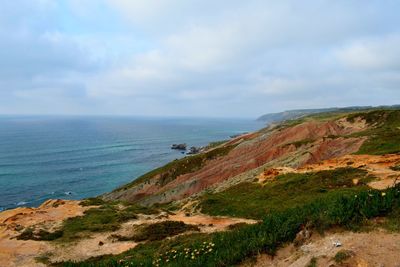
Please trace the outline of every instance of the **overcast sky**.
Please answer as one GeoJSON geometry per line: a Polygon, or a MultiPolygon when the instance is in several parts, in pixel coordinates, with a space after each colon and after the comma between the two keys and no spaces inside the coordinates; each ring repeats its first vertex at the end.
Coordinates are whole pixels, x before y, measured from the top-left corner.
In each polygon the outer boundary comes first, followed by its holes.
{"type": "Polygon", "coordinates": [[[400,1],[396,0],[259,0],[219,0],[11,0],[2,2],[0,8],[0,114],[106,114],[155,116],[256,117],[264,113],[288,109],[359,105],[400,104],[400,1]]]}

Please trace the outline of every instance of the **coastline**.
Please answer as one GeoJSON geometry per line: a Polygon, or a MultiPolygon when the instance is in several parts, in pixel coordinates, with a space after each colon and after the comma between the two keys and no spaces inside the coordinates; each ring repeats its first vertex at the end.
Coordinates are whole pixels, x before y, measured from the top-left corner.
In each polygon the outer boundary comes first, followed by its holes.
{"type": "MultiPolygon", "coordinates": [[[[99,195],[109,192],[122,185],[132,181],[135,177],[139,177],[145,173],[183,156],[180,152],[170,150],[170,144],[177,142],[186,142],[191,146],[203,146],[216,141],[229,138],[230,135],[263,127],[262,123],[238,119],[238,126],[234,126],[237,120],[228,121],[212,120],[183,120],[175,121],[171,119],[166,122],[159,121],[143,122],[146,128],[160,131],[159,135],[153,133],[145,138],[147,132],[142,129],[140,135],[135,134],[138,130],[135,120],[126,118],[116,121],[96,121],[96,128],[111,133],[120,131],[119,128],[124,129],[124,135],[116,135],[119,139],[108,141],[104,139],[97,142],[88,141],[87,145],[77,147],[73,142],[67,149],[62,146],[53,152],[50,148],[55,144],[64,142],[59,138],[46,140],[40,145],[47,149],[28,152],[33,156],[25,156],[23,151],[30,148],[30,144],[25,144],[20,139],[17,147],[6,146],[3,153],[10,151],[7,155],[0,154],[0,166],[6,166],[0,174],[0,183],[5,192],[0,199],[0,209],[5,210],[20,207],[37,207],[49,199],[82,199],[99,195]],[[40,187],[41,180],[47,181],[40,187]],[[110,132],[111,125],[114,129],[110,132]],[[130,135],[127,130],[132,131],[130,135]],[[12,150],[16,151],[14,156],[12,150]],[[49,168],[45,167],[50,164],[49,168]]],[[[52,126],[57,121],[53,117],[51,122],[34,117],[22,121],[18,120],[18,124],[33,124],[38,128],[48,124],[52,126]]],[[[69,126],[91,127],[92,121],[71,121],[70,117],[67,126],[58,122],[65,127],[69,126]]],[[[2,140],[6,140],[8,135],[13,134],[12,130],[0,133],[2,140]]],[[[70,139],[79,140],[79,133],[70,133],[70,139]]],[[[40,134],[34,138],[43,138],[40,134]]],[[[0,140],[0,149],[3,144],[0,140]]],[[[69,130],[64,134],[69,135],[69,130]]],[[[97,136],[93,132],[93,137],[97,136]]]]}

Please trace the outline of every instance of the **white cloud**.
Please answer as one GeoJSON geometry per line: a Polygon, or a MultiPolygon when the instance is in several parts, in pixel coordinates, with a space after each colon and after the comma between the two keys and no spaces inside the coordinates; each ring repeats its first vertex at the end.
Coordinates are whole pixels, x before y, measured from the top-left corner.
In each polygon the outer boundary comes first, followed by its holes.
{"type": "MultiPolygon", "coordinates": [[[[256,116],[261,113],[291,108],[330,106],[350,104],[382,104],[400,101],[399,91],[400,33],[398,27],[400,19],[396,11],[400,6],[397,1],[374,2],[337,0],[333,2],[314,0],[303,2],[292,0],[213,1],[121,0],[82,1],[68,0],[64,6],[60,2],[44,1],[39,9],[29,1],[19,1],[19,11],[16,4],[7,4],[5,13],[11,15],[0,18],[0,83],[3,102],[14,102],[14,111],[31,101],[64,102],[60,111],[68,113],[68,105],[74,97],[77,101],[69,112],[143,114],[164,115],[256,116]],[[80,102],[84,107],[78,108],[80,102]]],[[[38,107],[32,104],[32,112],[38,107]]]]}
{"type": "Polygon", "coordinates": [[[337,58],[347,67],[358,70],[374,70],[374,71],[395,69],[400,70],[400,35],[392,35],[388,36],[383,36],[361,40],[357,40],[337,51],[337,58]]]}

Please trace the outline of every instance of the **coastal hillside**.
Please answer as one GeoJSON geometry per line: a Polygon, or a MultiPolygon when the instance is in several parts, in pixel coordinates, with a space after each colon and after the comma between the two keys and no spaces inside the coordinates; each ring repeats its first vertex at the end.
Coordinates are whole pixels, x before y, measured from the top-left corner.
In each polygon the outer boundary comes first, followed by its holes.
{"type": "Polygon", "coordinates": [[[382,106],[378,107],[366,106],[356,106],[352,107],[334,108],[311,109],[307,109],[289,110],[281,112],[265,114],[256,119],[269,124],[282,122],[286,120],[291,120],[300,118],[306,116],[319,113],[346,112],[358,112],[371,110],[376,109],[374,110],[385,109],[399,109],[400,107],[399,105],[394,105],[390,106],[382,106]]]}
{"type": "Polygon", "coordinates": [[[244,134],[228,140],[210,144],[203,152],[175,160],[101,196],[80,201],[51,200],[36,208],[21,208],[0,213],[0,266],[396,266],[400,261],[400,138],[400,110],[393,108],[374,108],[363,110],[344,109],[304,115],[269,126],[256,132],[244,134]]]}

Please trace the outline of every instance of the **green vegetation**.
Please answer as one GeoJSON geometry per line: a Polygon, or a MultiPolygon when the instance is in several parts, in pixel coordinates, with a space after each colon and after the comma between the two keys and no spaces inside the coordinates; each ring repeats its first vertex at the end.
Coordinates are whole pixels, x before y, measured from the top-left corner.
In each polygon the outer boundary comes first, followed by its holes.
{"type": "Polygon", "coordinates": [[[83,216],[75,217],[65,220],[61,230],[63,231],[62,240],[67,241],[73,240],[91,232],[104,232],[117,230],[123,222],[137,218],[137,214],[152,214],[158,211],[154,209],[135,205],[122,206],[124,205],[117,203],[108,203],[96,208],[88,209],[83,216]]]}
{"type": "Polygon", "coordinates": [[[392,169],[394,171],[400,171],[400,165],[398,165],[390,167],[390,169],[392,169]]]}
{"type": "Polygon", "coordinates": [[[81,236],[91,232],[99,232],[114,231],[119,229],[121,223],[128,220],[137,218],[136,214],[132,212],[123,210],[121,212],[116,206],[106,205],[99,208],[94,208],[90,209],[85,212],[84,216],[75,217],[67,219],[64,223],[62,228],[63,234],[62,238],[66,241],[72,240],[81,237],[81,236]]]}
{"type": "Polygon", "coordinates": [[[98,206],[106,204],[106,202],[102,199],[99,197],[91,197],[93,198],[89,198],[82,201],[80,203],[81,206],[98,206]]]}
{"type": "MultiPolygon", "coordinates": [[[[365,120],[371,127],[364,131],[349,136],[354,137],[368,137],[368,139],[357,153],[358,154],[368,154],[379,155],[393,153],[400,153],[400,110],[396,109],[391,109],[385,110],[372,108],[361,112],[332,112],[313,114],[297,119],[287,121],[280,124],[277,128],[282,129],[300,124],[312,120],[323,121],[337,119],[344,117],[346,117],[348,121],[354,123],[359,118],[365,120]]],[[[305,140],[301,141],[296,145],[300,146],[309,143],[305,140]]],[[[330,136],[330,138],[334,138],[334,136],[330,136]]]]}
{"type": "Polygon", "coordinates": [[[145,174],[132,182],[121,187],[115,191],[125,190],[133,186],[147,181],[156,175],[160,176],[159,182],[161,186],[162,186],[174,180],[180,175],[193,172],[198,170],[209,160],[225,155],[235,147],[235,145],[225,146],[219,147],[205,153],[202,153],[182,158],[183,159],[177,159],[169,163],[162,167],[156,169],[145,174]]]}
{"type": "Polygon", "coordinates": [[[339,191],[345,194],[353,194],[358,191],[366,188],[365,184],[371,179],[365,170],[357,169],[348,167],[332,170],[301,174],[291,173],[278,176],[275,182],[263,186],[256,183],[242,183],[216,194],[205,194],[200,204],[202,212],[212,215],[220,215],[252,218],[261,219],[268,213],[272,211],[279,211],[301,204],[308,203],[325,194],[330,194],[335,191],[339,191]],[[353,179],[359,179],[357,186],[353,184],[353,179]]]}
{"type": "MultiPolygon", "coordinates": [[[[23,240],[42,240],[49,241],[56,240],[66,242],[72,241],[82,237],[84,237],[93,232],[101,232],[114,231],[120,228],[121,223],[137,218],[137,214],[152,214],[159,211],[155,209],[134,205],[123,206],[121,203],[109,203],[103,202],[104,204],[97,208],[92,208],[84,212],[84,215],[70,218],[64,221],[61,228],[53,232],[49,232],[41,229],[37,231],[31,228],[26,229],[16,238],[23,240]]],[[[93,200],[88,200],[89,205],[93,205],[93,200]]],[[[95,203],[101,203],[96,200],[95,203]]]]}
{"type": "Polygon", "coordinates": [[[341,264],[345,261],[351,257],[352,257],[353,253],[352,251],[346,250],[342,250],[338,252],[337,252],[333,259],[334,259],[335,262],[341,264]]]}
{"type": "Polygon", "coordinates": [[[362,189],[356,194],[347,194],[337,191],[332,194],[325,194],[311,202],[281,211],[276,211],[266,214],[262,222],[258,224],[245,226],[231,231],[213,233],[208,235],[204,234],[196,234],[188,236],[181,236],[175,239],[151,242],[146,243],[119,255],[94,258],[81,263],[65,262],[63,266],[187,266],[231,266],[239,263],[244,259],[264,252],[273,255],[279,247],[287,242],[291,242],[302,227],[307,224],[321,231],[334,226],[355,229],[364,224],[368,219],[389,214],[395,209],[400,208],[400,186],[382,191],[362,189]],[[204,246],[209,247],[208,253],[204,251],[204,246]],[[190,255],[185,254],[189,249],[190,255]],[[175,250],[172,255],[170,253],[175,250]]]}
{"type": "Polygon", "coordinates": [[[365,142],[357,153],[358,154],[366,154],[379,155],[393,153],[400,153],[400,110],[378,110],[365,113],[359,113],[353,114],[347,117],[347,120],[351,122],[358,118],[365,119],[367,123],[371,125],[372,127],[362,132],[352,135],[353,136],[365,136],[369,139],[365,142]]]}
{"type": "Polygon", "coordinates": [[[220,141],[210,142],[206,147],[206,149],[209,149],[214,148],[223,144],[229,141],[230,140],[222,140],[220,141]]]}
{"type": "Polygon", "coordinates": [[[382,226],[386,229],[392,232],[400,232],[400,208],[396,207],[395,207],[391,213],[389,213],[384,222],[382,226]]]}
{"type": "Polygon", "coordinates": [[[305,139],[303,140],[302,140],[286,144],[285,146],[293,145],[297,148],[299,148],[305,145],[307,145],[316,141],[312,139],[305,139]]]}
{"type": "Polygon", "coordinates": [[[59,230],[57,231],[51,232],[41,229],[37,231],[36,231],[32,228],[27,228],[16,238],[19,240],[32,240],[41,241],[39,240],[46,241],[51,241],[60,238],[63,234],[63,232],[59,230]]]}
{"type": "Polygon", "coordinates": [[[306,266],[309,267],[317,267],[317,258],[313,257],[310,261],[308,265],[306,266]]]}
{"type": "Polygon", "coordinates": [[[149,241],[153,241],[162,240],[168,237],[175,236],[182,233],[189,231],[199,231],[199,228],[196,226],[186,224],[180,221],[165,221],[161,222],[152,224],[142,225],[138,227],[135,232],[132,236],[125,237],[121,236],[114,236],[120,241],[125,241],[132,240],[136,242],[149,241]]]}

